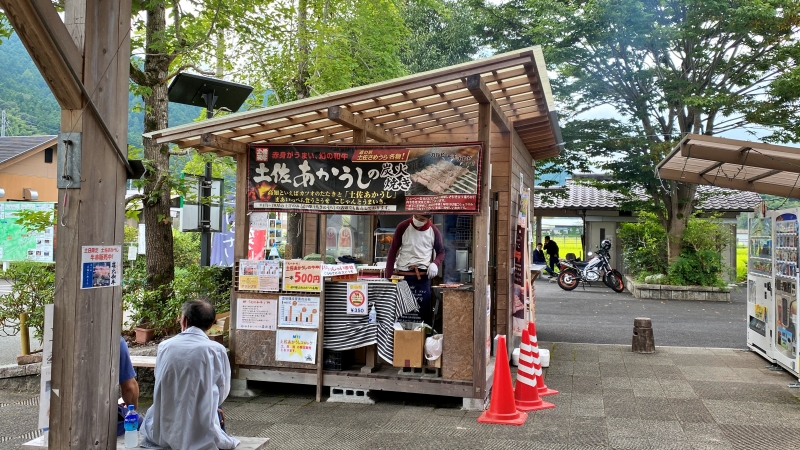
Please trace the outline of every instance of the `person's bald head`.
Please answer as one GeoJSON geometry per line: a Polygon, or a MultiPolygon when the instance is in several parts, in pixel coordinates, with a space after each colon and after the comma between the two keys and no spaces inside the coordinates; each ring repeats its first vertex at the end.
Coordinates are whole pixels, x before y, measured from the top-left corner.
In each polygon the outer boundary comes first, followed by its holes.
{"type": "Polygon", "coordinates": [[[209,302],[205,300],[192,300],[184,303],[181,309],[181,313],[186,322],[186,328],[194,326],[206,332],[215,322],[216,314],[213,305],[209,302]]]}

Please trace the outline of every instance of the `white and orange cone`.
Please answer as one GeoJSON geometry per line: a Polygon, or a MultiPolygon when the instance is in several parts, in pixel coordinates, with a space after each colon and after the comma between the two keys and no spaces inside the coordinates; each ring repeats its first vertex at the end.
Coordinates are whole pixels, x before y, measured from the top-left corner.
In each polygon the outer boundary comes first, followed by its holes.
{"type": "Polygon", "coordinates": [[[528,329],[531,345],[531,349],[533,356],[534,372],[536,376],[537,385],[540,396],[545,396],[558,394],[559,391],[548,388],[544,382],[543,374],[541,365],[535,325],[533,322],[529,322],[528,329]]]}
{"type": "Polygon", "coordinates": [[[545,402],[540,398],[534,366],[534,358],[530,341],[530,334],[528,330],[524,329],[522,335],[516,385],[514,390],[515,404],[518,411],[533,411],[554,408],[555,404],[545,402]]]}

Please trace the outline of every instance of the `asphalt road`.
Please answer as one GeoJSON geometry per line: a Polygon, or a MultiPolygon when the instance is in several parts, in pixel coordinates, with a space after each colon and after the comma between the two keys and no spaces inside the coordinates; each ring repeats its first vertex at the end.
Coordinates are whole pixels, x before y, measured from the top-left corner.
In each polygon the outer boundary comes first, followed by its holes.
{"type": "Polygon", "coordinates": [[[564,291],[546,278],[535,281],[536,302],[535,307],[537,336],[540,341],[603,344],[631,344],[634,318],[649,317],[652,321],[656,346],[716,347],[721,348],[746,348],[746,291],[742,288],[732,291],[731,302],[684,301],[636,299],[627,291],[618,294],[601,284],[584,289],[580,286],[573,291],[564,291]]]}

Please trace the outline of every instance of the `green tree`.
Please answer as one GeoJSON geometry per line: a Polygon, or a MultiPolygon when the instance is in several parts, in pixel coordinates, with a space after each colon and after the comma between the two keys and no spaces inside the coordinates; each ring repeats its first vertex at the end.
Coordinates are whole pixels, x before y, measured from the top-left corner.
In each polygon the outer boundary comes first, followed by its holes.
{"type": "MultiPolygon", "coordinates": [[[[247,50],[241,55],[250,71],[242,75],[242,79],[256,87],[257,92],[270,93],[264,102],[273,105],[402,76],[406,73],[399,56],[401,46],[408,34],[396,2],[389,0],[298,0],[297,4],[289,0],[279,0],[266,5],[258,6],[253,16],[272,15],[272,22],[266,26],[244,21],[240,25],[249,29],[251,34],[241,36],[242,48],[247,50]]],[[[301,230],[301,214],[289,214],[288,227],[289,231],[288,242],[292,249],[292,257],[302,256],[302,235],[293,230],[301,230]]]]}
{"type": "MultiPolygon", "coordinates": [[[[234,30],[243,31],[237,24],[238,18],[246,16],[251,9],[252,0],[195,0],[191,1],[167,0],[138,0],[133,2],[134,22],[132,29],[132,49],[143,49],[144,55],[134,54],[131,64],[132,91],[143,99],[145,133],[168,127],[168,84],[176,74],[190,69],[210,75],[215,74],[201,68],[215,65],[216,49],[228,37],[235,41],[234,30]]],[[[170,156],[187,152],[172,153],[167,144],[159,144],[150,139],[145,139],[143,153],[148,172],[142,184],[143,192],[127,199],[131,201],[140,198],[143,204],[142,213],[145,225],[145,239],[148,252],[146,260],[146,285],[149,290],[159,293],[160,301],[167,303],[169,295],[168,287],[174,278],[175,269],[173,239],[170,215],[170,196],[176,187],[181,189],[180,183],[170,172],[170,156]]]]}
{"type": "Polygon", "coordinates": [[[682,249],[682,237],[695,203],[696,185],[656,179],[653,168],[685,133],[712,135],[748,125],[770,125],[778,129],[769,139],[799,140],[800,73],[797,62],[800,54],[800,1],[794,0],[596,0],[585,2],[566,0],[514,0],[498,5],[476,0],[470,2],[481,9],[485,42],[498,50],[511,50],[537,44],[542,44],[547,64],[558,73],[552,84],[569,120],[563,125],[566,148],[555,167],[562,163],[597,167],[611,174],[615,182],[600,183],[603,187],[626,194],[640,188],[650,196],[649,209],[657,214],[668,235],[668,260],[675,261],[682,249]],[[614,108],[617,120],[580,120],[580,114],[602,106],[614,108]]]}
{"type": "Polygon", "coordinates": [[[478,43],[473,30],[474,12],[465,2],[447,0],[409,0],[404,3],[400,10],[403,20],[410,32],[401,49],[400,58],[408,73],[417,73],[441,68],[469,61],[478,51],[478,43]]]}

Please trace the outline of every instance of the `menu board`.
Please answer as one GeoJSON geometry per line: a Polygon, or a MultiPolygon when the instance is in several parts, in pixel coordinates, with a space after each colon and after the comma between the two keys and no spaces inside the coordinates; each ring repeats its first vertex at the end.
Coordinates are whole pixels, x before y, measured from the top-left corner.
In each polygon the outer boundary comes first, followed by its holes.
{"type": "Polygon", "coordinates": [[[283,283],[283,290],[288,291],[313,292],[321,292],[321,261],[316,261],[288,260],[284,262],[283,283]]]}

